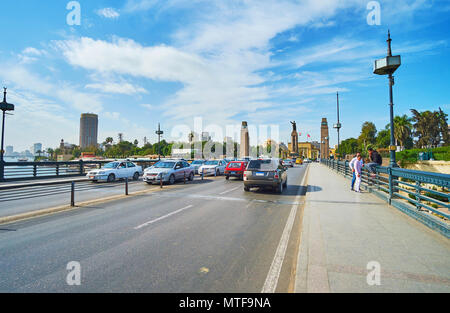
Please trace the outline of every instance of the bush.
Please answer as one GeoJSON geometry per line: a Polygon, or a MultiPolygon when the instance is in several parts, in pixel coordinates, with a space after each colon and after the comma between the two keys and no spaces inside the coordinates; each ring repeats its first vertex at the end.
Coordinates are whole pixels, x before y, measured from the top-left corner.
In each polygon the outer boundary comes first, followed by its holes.
{"type": "MultiPolygon", "coordinates": [[[[419,152],[429,152],[430,149],[409,149],[411,150],[406,150],[396,153],[396,157],[398,161],[402,167],[407,164],[414,163],[418,162],[419,152]]],[[[440,147],[431,149],[432,153],[433,153],[433,158],[436,160],[446,161],[450,161],[450,146],[440,147]]]]}
{"type": "Polygon", "coordinates": [[[432,198],[442,202],[448,202],[448,197],[441,196],[430,192],[426,192],[425,195],[426,196],[430,198],[432,198]]]}

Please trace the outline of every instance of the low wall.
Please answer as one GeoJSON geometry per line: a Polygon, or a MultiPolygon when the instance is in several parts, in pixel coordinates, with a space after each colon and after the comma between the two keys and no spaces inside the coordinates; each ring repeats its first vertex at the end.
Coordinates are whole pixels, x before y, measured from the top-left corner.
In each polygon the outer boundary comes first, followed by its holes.
{"type": "Polygon", "coordinates": [[[432,172],[444,174],[450,174],[450,161],[417,161],[417,163],[411,164],[406,165],[404,168],[414,170],[432,172]]]}

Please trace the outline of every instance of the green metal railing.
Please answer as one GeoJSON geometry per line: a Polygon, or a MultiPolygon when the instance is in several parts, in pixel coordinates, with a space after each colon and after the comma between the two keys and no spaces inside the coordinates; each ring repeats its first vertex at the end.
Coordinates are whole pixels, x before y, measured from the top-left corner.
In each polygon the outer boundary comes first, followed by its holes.
{"type": "MultiPolygon", "coordinates": [[[[371,191],[375,190],[391,205],[393,200],[403,200],[407,204],[419,211],[427,210],[449,221],[450,217],[449,211],[450,207],[450,195],[449,191],[450,187],[450,175],[396,168],[377,166],[375,176],[364,167],[362,173],[362,184],[367,189],[371,191]]],[[[353,173],[349,166],[349,161],[342,161],[327,159],[322,159],[321,163],[325,165],[346,177],[352,178],[353,173]]]]}

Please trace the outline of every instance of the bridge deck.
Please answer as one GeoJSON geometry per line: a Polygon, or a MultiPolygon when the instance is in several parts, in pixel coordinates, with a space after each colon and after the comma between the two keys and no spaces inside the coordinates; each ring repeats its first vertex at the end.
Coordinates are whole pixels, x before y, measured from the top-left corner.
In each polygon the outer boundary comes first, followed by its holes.
{"type": "Polygon", "coordinates": [[[308,192],[304,209],[302,234],[297,267],[295,292],[450,292],[450,245],[449,240],[392,207],[388,206],[386,202],[369,193],[356,193],[350,190],[350,181],[321,164],[312,164],[309,169],[308,182],[308,192]],[[372,260],[380,264],[380,285],[371,286],[367,283],[368,265],[372,260]]]}

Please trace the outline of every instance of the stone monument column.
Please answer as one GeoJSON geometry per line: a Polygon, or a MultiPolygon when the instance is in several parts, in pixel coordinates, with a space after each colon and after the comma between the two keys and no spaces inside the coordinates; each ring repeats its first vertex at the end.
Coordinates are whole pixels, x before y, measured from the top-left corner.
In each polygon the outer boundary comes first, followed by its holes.
{"type": "Polygon", "coordinates": [[[239,158],[249,157],[250,155],[249,135],[248,129],[248,125],[246,121],[244,121],[242,122],[241,133],[240,152],[239,156],[241,157],[239,158]]]}
{"type": "Polygon", "coordinates": [[[291,153],[297,155],[298,155],[299,151],[298,140],[298,135],[297,131],[296,122],[294,121],[295,122],[291,122],[292,126],[293,126],[293,130],[291,134],[291,141],[292,149],[291,153]]]}

